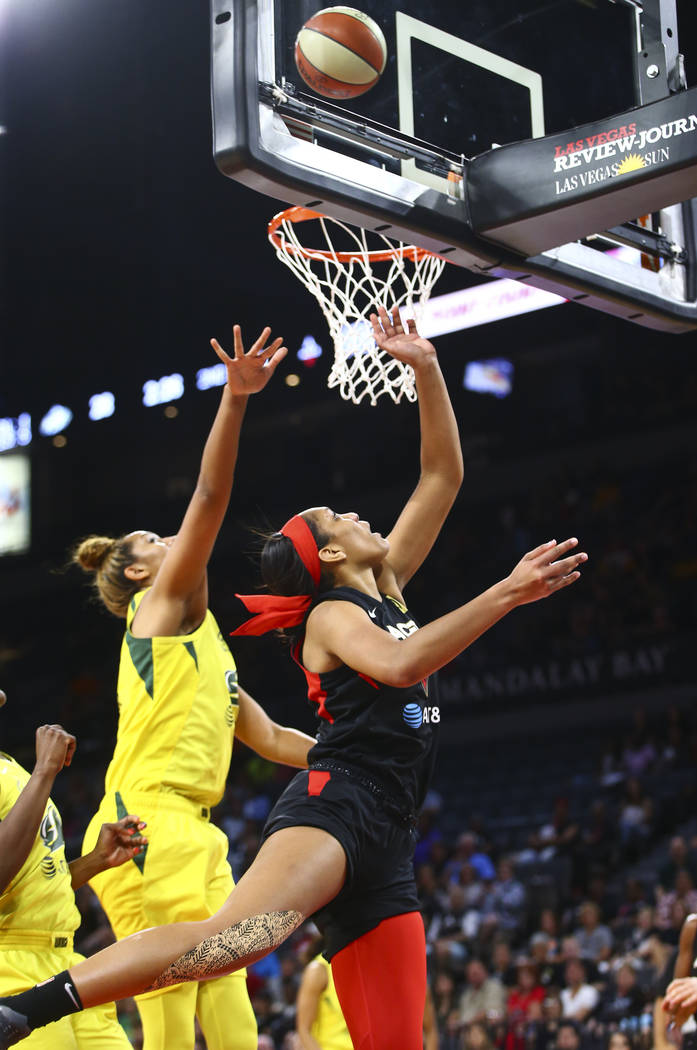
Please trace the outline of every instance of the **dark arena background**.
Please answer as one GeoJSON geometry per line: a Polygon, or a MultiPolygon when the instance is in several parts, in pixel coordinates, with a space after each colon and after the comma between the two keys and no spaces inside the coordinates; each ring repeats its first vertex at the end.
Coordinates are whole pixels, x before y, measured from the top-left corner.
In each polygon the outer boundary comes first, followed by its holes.
{"type": "MultiPolygon", "coordinates": [[[[605,1050],[614,1031],[625,1033],[633,1050],[663,1050],[680,1038],[653,1021],[684,919],[697,909],[697,699],[694,661],[697,620],[697,335],[654,332],[567,302],[437,337],[435,343],[457,414],[466,464],[462,491],[432,555],[409,588],[409,604],[426,621],[464,602],[509,573],[524,552],[550,538],[577,535],[590,558],[578,584],[552,599],[515,611],[441,672],[441,746],[436,778],[420,820],[416,858],[441,1050],[605,1050]],[[595,1002],[585,1019],[563,1025],[578,956],[595,1002]],[[485,964],[493,1003],[481,1019],[468,1006],[483,977],[475,959],[485,964]],[[478,362],[496,362],[497,394],[471,388],[478,362]],[[536,1011],[524,1007],[523,959],[543,992],[536,1011]]],[[[31,768],[35,727],[58,721],[79,740],[72,768],[60,774],[55,789],[71,857],[99,801],[116,729],[116,677],[122,625],[94,602],[80,570],[66,568],[72,543],[86,534],[176,530],[195,484],[201,450],[219,398],[210,336],[229,349],[235,321],[249,342],[266,323],[283,336],[290,351],[269,389],[249,403],[231,505],[210,565],[210,604],[225,634],[234,592],[257,589],[257,534],[306,506],[325,504],[366,517],[382,532],[418,477],[417,407],[407,404],[349,405],[325,387],[332,345],[318,305],[278,263],[265,237],[266,223],[281,204],[221,177],[212,162],[208,75],[209,27],[205,5],[71,0],[4,0],[1,22],[0,525],[0,686],[9,697],[0,715],[0,747],[31,768]]],[[[269,808],[291,776],[237,745],[224,801],[213,817],[229,836],[232,869],[238,877],[250,862],[269,808]]],[[[303,928],[276,954],[250,970],[248,981],[264,1050],[295,1050],[294,1005],[308,934],[303,928]]],[[[302,678],[274,638],[234,643],[240,681],[276,720],[314,731],[302,678]]],[[[77,897],[84,917],[77,948],[87,954],[109,942],[111,931],[89,888],[77,897]]],[[[689,86],[697,85],[695,0],[677,4],[689,86]]],[[[478,287],[479,277],[449,266],[433,295],[478,287]]],[[[120,1018],[135,1048],[142,1044],[135,1006],[126,1002],[120,1018]]]]}

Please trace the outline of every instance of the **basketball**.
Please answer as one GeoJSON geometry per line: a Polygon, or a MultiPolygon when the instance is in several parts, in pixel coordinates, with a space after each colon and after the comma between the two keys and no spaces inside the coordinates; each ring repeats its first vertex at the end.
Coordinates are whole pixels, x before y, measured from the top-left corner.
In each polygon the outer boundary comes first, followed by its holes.
{"type": "Polygon", "coordinates": [[[382,31],[374,20],[356,8],[336,6],[321,10],[305,22],[295,41],[295,59],[298,72],[311,89],[326,98],[341,99],[353,98],[366,92],[377,82],[385,67],[387,56],[386,42],[382,31]]]}

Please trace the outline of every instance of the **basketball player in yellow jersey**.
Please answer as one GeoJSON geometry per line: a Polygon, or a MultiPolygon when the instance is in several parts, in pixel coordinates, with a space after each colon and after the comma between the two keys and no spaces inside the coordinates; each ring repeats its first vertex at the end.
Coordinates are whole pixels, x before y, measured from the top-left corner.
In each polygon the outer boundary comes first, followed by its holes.
{"type": "Polygon", "coordinates": [[[335,989],[330,965],[320,953],[308,963],[303,972],[296,1005],[296,1030],[301,1050],[353,1050],[353,1046],[335,989]]]}
{"type": "MultiPolygon", "coordinates": [[[[211,343],[227,369],[227,382],[203,454],[197,485],[177,535],[165,539],[150,531],[136,531],[117,539],[91,536],[77,547],[74,557],[83,568],[96,574],[96,588],[107,609],[126,620],[118,680],[119,724],[115,751],[106,775],[105,796],[85,836],[84,850],[91,849],[102,821],[116,819],[134,807],[148,825],[149,843],[146,851],[117,873],[105,872],[90,880],[119,940],[144,928],[172,922],[206,919],[219,909],[233,888],[226,835],[210,822],[210,810],[223,795],[235,735],[268,759],[304,768],[314,739],[274,723],[238,684],[233,658],[208,607],[207,564],[229,503],[242,422],[249,394],[262,390],[286,352],[278,338],[266,346],[271,331],[267,328],[245,354],[239,327],[235,327],[232,359],[214,339],[211,343]]],[[[209,1050],[257,1050],[256,1026],[243,971],[209,982],[182,984],[136,997],[144,1032],[144,1050],[194,1050],[194,1016],[198,1016],[209,1050]]]]}
{"type": "MultiPolygon", "coordinates": [[[[0,996],[21,990],[49,977],[58,965],[62,970],[84,958],[73,951],[73,934],[81,922],[73,892],[95,873],[110,865],[121,865],[137,855],[144,846],[138,817],[128,814],[118,823],[102,827],[94,852],[67,865],[59,812],[49,796],[57,773],[72,760],[76,739],[57,725],[39,727],[36,734],[36,763],[31,775],[8,755],[0,751],[0,996]]],[[[64,1018],[30,1035],[25,1042],[28,1050],[129,1050],[131,1045],[117,1020],[113,1003],[64,1018]]],[[[6,701],[0,690],[0,706],[6,701]]]]}

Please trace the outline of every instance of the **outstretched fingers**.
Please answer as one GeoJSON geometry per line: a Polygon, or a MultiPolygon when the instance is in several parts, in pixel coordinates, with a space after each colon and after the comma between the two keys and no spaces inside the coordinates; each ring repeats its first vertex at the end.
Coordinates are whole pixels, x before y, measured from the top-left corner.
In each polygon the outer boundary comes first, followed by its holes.
{"type": "Polygon", "coordinates": [[[233,360],[226,352],[215,338],[210,338],[210,344],[222,362],[227,365],[233,360]]]}
{"type": "Polygon", "coordinates": [[[377,312],[369,315],[369,319],[372,326],[375,339],[378,344],[396,336],[402,336],[406,334],[417,335],[415,320],[411,319],[407,321],[406,330],[401,319],[398,306],[394,306],[390,312],[383,306],[377,306],[377,312]]]}
{"type": "Polygon", "coordinates": [[[287,347],[280,345],[283,340],[279,339],[267,350],[265,360],[265,370],[272,375],[280,362],[284,359],[288,352],[287,347]]]}
{"type": "Polygon", "coordinates": [[[578,567],[588,560],[588,555],[584,552],[580,552],[568,557],[551,562],[549,567],[551,571],[548,577],[548,584],[551,590],[555,590],[568,585],[578,579],[581,574],[578,567]]]}

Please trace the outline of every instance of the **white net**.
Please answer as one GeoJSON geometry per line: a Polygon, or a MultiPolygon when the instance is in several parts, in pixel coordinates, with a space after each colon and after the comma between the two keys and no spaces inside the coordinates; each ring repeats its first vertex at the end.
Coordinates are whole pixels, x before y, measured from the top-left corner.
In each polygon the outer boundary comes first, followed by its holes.
{"type": "Polygon", "coordinates": [[[326,317],[334,345],[335,358],[328,380],[329,388],[338,387],[342,398],[358,404],[366,395],[374,406],[380,394],[388,394],[397,403],[404,396],[409,402],[417,399],[413,369],[380,350],[373,337],[369,316],[380,304],[390,311],[396,306],[419,324],[432,288],[445,266],[445,260],[423,250],[391,240],[382,234],[351,227],[337,220],[298,208],[283,213],[272,221],[269,236],[279,258],[302,282],[318,301],[326,317]],[[309,248],[299,241],[297,226],[308,221],[325,237],[328,248],[309,248]]]}

